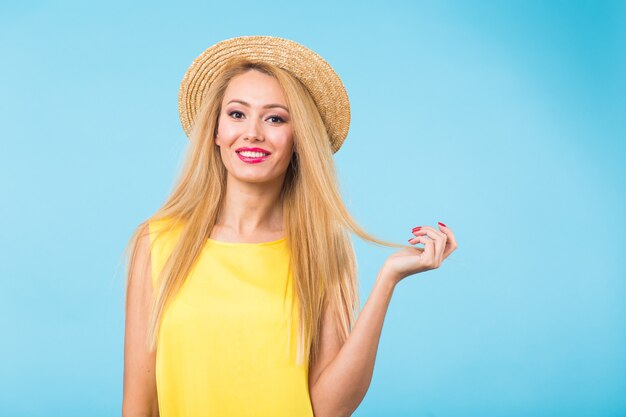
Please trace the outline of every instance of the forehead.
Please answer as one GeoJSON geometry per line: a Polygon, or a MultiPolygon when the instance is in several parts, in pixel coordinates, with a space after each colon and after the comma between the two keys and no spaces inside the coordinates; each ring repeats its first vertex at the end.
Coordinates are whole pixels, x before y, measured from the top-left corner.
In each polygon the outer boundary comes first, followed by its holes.
{"type": "Polygon", "coordinates": [[[224,95],[224,101],[228,101],[232,99],[241,99],[252,104],[263,104],[270,101],[285,104],[285,98],[279,83],[274,77],[255,70],[250,70],[245,73],[235,76],[229,83],[224,95]]]}

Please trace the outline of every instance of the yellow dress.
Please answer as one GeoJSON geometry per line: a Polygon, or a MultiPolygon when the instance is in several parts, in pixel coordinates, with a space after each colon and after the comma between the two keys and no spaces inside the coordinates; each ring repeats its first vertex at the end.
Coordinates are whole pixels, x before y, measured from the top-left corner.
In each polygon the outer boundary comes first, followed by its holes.
{"type": "MultiPolygon", "coordinates": [[[[286,237],[275,241],[259,243],[240,243],[224,242],[208,239],[202,252],[179,292],[164,313],[156,353],[156,378],[160,417],[249,416],[296,417],[313,416],[308,387],[308,366],[306,360],[303,365],[296,365],[297,300],[292,297],[292,276],[288,268],[289,254],[286,237]],[[291,308],[294,315],[289,339],[289,315],[291,308]]],[[[153,288],[156,288],[156,279],[178,239],[182,225],[171,228],[163,219],[149,224],[151,247],[153,288]],[[167,231],[157,239],[157,231],[167,231]]]]}

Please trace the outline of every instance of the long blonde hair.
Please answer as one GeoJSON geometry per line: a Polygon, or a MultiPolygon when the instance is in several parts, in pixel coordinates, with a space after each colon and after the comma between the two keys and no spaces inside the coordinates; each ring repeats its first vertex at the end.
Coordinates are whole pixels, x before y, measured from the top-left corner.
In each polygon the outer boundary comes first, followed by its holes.
{"type": "Polygon", "coordinates": [[[325,308],[331,309],[333,317],[340,323],[340,340],[345,343],[356,320],[360,305],[355,254],[348,232],[352,232],[365,240],[381,245],[400,248],[406,246],[378,239],[365,232],[353,219],[344,204],[340,195],[329,137],[315,102],[304,85],[290,73],[274,65],[236,58],[209,87],[190,134],[190,144],[178,179],[170,196],[158,211],[138,226],[131,238],[125,252],[128,259],[126,289],[127,294],[135,260],[138,241],[149,222],[167,218],[184,224],[178,241],[159,275],[153,296],[147,332],[147,349],[152,352],[156,347],[159,327],[163,313],[183,283],[216,223],[225,196],[227,171],[221,159],[219,148],[214,141],[225,90],[232,78],[253,69],[276,78],[284,93],[292,120],[294,155],[286,173],[280,196],[283,206],[284,225],[291,262],[290,266],[294,282],[293,288],[299,309],[297,363],[301,365],[303,360],[314,361],[318,354],[322,315],[325,308]]]}

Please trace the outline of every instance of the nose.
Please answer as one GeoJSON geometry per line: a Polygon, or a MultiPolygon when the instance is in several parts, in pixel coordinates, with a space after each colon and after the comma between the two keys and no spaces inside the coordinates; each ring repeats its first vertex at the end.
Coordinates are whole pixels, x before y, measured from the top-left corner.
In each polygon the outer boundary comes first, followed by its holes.
{"type": "Polygon", "coordinates": [[[253,140],[253,139],[258,141],[263,139],[262,136],[262,132],[260,127],[259,126],[259,122],[257,118],[251,118],[249,123],[248,124],[246,134],[244,138],[246,140],[253,140]]]}

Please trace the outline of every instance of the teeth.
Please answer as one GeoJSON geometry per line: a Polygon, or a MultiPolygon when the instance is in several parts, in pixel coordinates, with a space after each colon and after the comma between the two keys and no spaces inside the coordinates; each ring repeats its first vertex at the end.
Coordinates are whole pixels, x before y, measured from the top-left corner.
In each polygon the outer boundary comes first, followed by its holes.
{"type": "Polygon", "coordinates": [[[241,150],[240,154],[247,157],[262,157],[266,155],[265,153],[260,152],[242,151],[241,150]]]}

